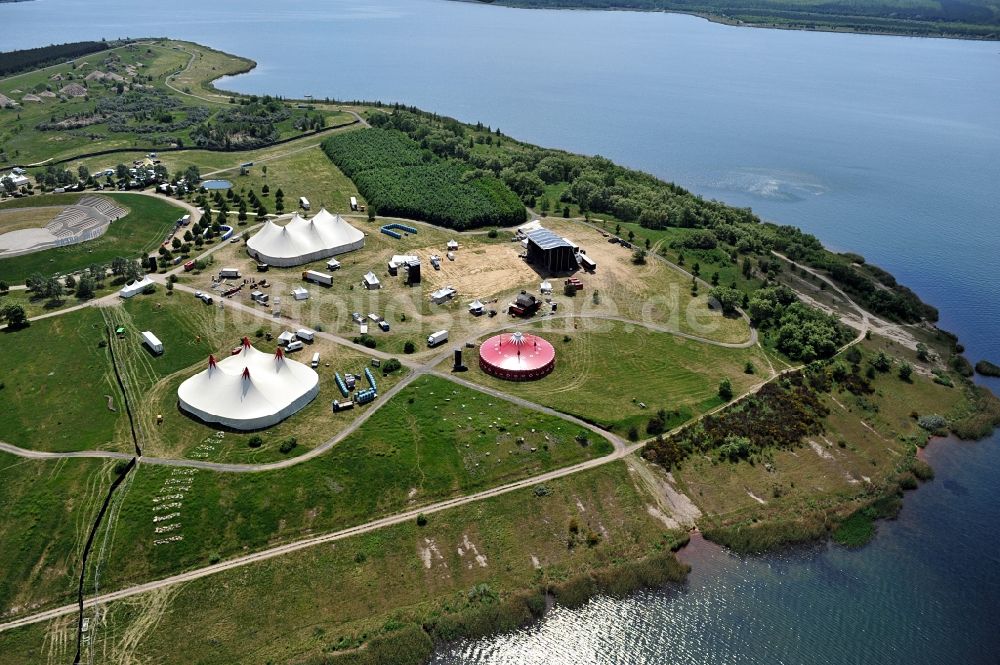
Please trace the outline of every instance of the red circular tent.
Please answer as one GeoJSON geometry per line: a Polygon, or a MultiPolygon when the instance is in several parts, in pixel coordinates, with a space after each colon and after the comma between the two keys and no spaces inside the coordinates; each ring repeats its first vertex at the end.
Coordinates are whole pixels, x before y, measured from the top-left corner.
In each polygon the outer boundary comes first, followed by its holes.
{"type": "Polygon", "coordinates": [[[537,336],[518,332],[495,335],[482,343],[479,350],[480,368],[485,372],[502,379],[518,381],[539,379],[549,374],[555,367],[555,350],[549,342],[537,336]]]}

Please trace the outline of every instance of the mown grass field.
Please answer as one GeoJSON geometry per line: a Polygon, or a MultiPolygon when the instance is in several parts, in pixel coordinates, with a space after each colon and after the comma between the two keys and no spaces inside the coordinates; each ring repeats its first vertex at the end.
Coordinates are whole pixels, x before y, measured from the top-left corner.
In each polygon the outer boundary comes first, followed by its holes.
{"type": "MultiPolygon", "coordinates": [[[[27,277],[36,272],[46,275],[71,273],[94,264],[110,263],[113,258],[120,256],[135,258],[156,250],[177,219],[185,213],[183,209],[162,199],[147,196],[124,194],[105,194],[130,211],[128,215],[110,224],[105,234],[87,242],[60,247],[0,260],[0,279],[12,284],[23,284],[27,277]]],[[[22,207],[29,204],[52,205],[57,201],[62,201],[65,206],[74,203],[80,198],[80,194],[56,198],[61,195],[20,199],[0,206],[0,210],[9,207],[22,207]]]]}
{"type": "Polygon", "coordinates": [[[79,557],[93,521],[110,483],[112,463],[98,460],[44,461],[26,460],[0,452],[0,503],[4,508],[0,521],[0,621],[7,615],[23,614],[37,606],[70,602],[75,598],[76,578],[79,574],[79,557]]]}
{"type": "MultiPolygon", "coordinates": [[[[302,658],[354,648],[378,637],[398,637],[426,622],[442,627],[451,620],[485,628],[512,627],[527,618],[511,600],[549,584],[557,585],[596,572],[615,585],[627,576],[605,572],[610,565],[666,552],[679,534],[668,532],[645,511],[649,498],[636,489],[623,463],[616,463],[546,484],[543,497],[528,489],[429,516],[425,526],[408,523],[207,578],[177,588],[111,606],[99,647],[116,659],[126,655],[126,636],[156,616],[156,630],[148,631],[133,657],[155,656],[161,663],[236,662],[251,657],[258,662],[299,662],[302,658]],[[585,542],[589,532],[597,536],[593,546],[585,542]],[[467,594],[474,587],[480,588],[480,596],[467,594]],[[578,534],[570,532],[571,523],[577,524],[578,534]]],[[[55,640],[42,647],[41,633],[60,631],[59,624],[0,634],[0,649],[12,656],[10,663],[21,663],[51,653],[55,640]]]]}
{"type": "MultiPolygon", "coordinates": [[[[308,462],[278,471],[243,474],[228,474],[141,466],[127,497],[118,528],[115,560],[107,567],[105,584],[119,586],[203,564],[215,557],[225,557],[314,533],[342,528],[427,503],[476,491],[611,452],[610,444],[591,435],[585,447],[575,439],[584,431],[559,419],[529,411],[438,378],[424,377],[405,389],[332,450],[308,462]],[[182,541],[154,546],[153,498],[179,484],[191,486],[178,510],[182,541]]],[[[226,436],[218,445],[233,445],[226,436]]]]}
{"type": "MultiPolygon", "coordinates": [[[[717,396],[721,378],[730,378],[737,395],[764,380],[770,374],[766,359],[760,348],[730,349],[693,341],[634,325],[596,319],[553,320],[549,325],[524,327],[525,331],[536,332],[551,343],[556,351],[556,367],[552,374],[540,380],[520,383],[501,380],[487,374],[478,367],[478,349],[468,351],[466,364],[470,369],[462,377],[490,387],[508,392],[576,416],[623,434],[634,426],[643,438],[648,420],[661,408],[671,414],[669,426],[673,426],[724,402],[717,396]],[[747,361],[755,364],[756,374],[745,374],[744,368],[747,361]]],[[[439,367],[448,371],[452,365],[450,359],[439,367]]]]}
{"type": "Polygon", "coordinates": [[[100,447],[110,449],[119,449],[116,432],[123,415],[121,399],[113,377],[107,350],[97,345],[106,338],[102,316],[96,309],[88,308],[68,314],[37,321],[27,328],[13,332],[0,332],[0,380],[3,384],[0,394],[0,440],[27,448],[55,451],[77,450],[100,447]],[[107,395],[112,395],[115,411],[109,411],[107,395]]]}

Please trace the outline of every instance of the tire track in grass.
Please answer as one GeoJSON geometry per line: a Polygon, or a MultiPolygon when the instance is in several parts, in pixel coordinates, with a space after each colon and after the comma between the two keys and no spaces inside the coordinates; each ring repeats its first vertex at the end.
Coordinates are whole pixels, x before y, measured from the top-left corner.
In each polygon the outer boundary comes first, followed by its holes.
{"type": "Polygon", "coordinates": [[[111,506],[116,491],[124,482],[136,467],[138,458],[141,454],[141,449],[136,435],[136,431],[127,392],[121,378],[117,364],[114,349],[114,343],[111,326],[106,328],[108,350],[115,376],[121,392],[126,412],[128,416],[130,429],[136,456],[132,458],[114,480],[110,486],[86,541],[82,555],[77,595],[78,610],[77,615],[77,628],[76,651],[73,663],[79,665],[83,654],[84,597],[89,557],[96,537],[106,514],[111,506]]]}

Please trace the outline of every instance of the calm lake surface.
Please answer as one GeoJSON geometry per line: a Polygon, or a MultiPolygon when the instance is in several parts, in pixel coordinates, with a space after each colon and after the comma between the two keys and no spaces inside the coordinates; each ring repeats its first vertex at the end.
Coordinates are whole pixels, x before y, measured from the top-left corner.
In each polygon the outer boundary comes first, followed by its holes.
{"type": "MultiPolygon", "coordinates": [[[[0,6],[0,50],[103,37],[162,35],[193,40],[257,60],[259,68],[222,84],[239,92],[405,102],[467,121],[481,121],[520,139],[579,152],[600,154],[736,205],[752,207],[765,218],[804,227],[835,249],[856,251],[885,267],[941,310],[941,325],[960,334],[973,361],[985,356],[1000,361],[1000,275],[995,260],[1000,247],[1000,44],[730,28],[683,15],[531,11],[429,0],[176,1],[168,5],[110,0],[39,0],[0,6]]],[[[929,452],[939,477],[908,498],[900,520],[881,525],[878,539],[858,553],[824,546],[778,556],[737,558],[705,543],[691,549],[694,572],[685,588],[615,600],[596,600],[578,611],[557,610],[542,623],[514,634],[458,645],[438,654],[436,663],[998,663],[1000,592],[1000,439],[973,444],[938,443],[929,452]]]]}

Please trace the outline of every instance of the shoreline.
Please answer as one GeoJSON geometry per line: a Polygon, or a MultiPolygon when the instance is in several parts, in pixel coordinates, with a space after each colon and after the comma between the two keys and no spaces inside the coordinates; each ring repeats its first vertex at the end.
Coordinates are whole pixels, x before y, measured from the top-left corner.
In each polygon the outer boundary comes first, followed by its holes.
{"type": "Polygon", "coordinates": [[[853,29],[847,26],[839,27],[835,25],[811,26],[804,24],[789,24],[785,25],[759,22],[750,22],[732,18],[719,14],[663,8],[647,9],[609,6],[605,7],[557,6],[546,7],[526,5],[502,0],[495,2],[486,2],[482,0],[448,0],[469,4],[490,5],[513,9],[527,10],[607,12],[627,12],[653,14],[673,14],[697,17],[713,23],[734,27],[841,34],[938,39],[951,39],[969,41],[1000,41],[1000,25],[997,29],[997,36],[980,36],[961,33],[917,34],[900,30],[896,31],[881,29],[863,30],[853,29]]]}

